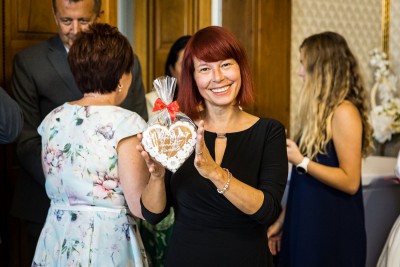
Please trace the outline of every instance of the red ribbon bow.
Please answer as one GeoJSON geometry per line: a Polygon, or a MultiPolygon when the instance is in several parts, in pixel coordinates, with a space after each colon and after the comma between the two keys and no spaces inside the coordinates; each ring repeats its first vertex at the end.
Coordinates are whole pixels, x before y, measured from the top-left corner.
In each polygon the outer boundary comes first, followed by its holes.
{"type": "Polygon", "coordinates": [[[173,101],[173,102],[167,105],[159,98],[157,98],[154,105],[153,112],[167,108],[165,109],[167,109],[172,121],[174,121],[176,116],[176,113],[180,111],[179,108],[177,101],[173,101]]]}

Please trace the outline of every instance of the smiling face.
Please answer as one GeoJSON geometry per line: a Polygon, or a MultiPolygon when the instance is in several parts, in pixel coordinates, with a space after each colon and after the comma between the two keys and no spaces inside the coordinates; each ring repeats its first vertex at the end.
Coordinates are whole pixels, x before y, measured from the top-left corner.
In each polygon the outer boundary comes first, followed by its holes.
{"type": "Polygon", "coordinates": [[[55,21],[58,28],[59,35],[65,46],[69,49],[72,45],[75,39],[77,34],[81,31],[88,29],[89,25],[95,22],[99,18],[95,11],[95,0],[86,0],[74,2],[67,0],[56,0],[56,11],[54,14],[55,21]]]}
{"type": "Polygon", "coordinates": [[[241,87],[241,80],[240,67],[234,59],[229,59],[212,62],[206,62],[194,57],[193,61],[194,63],[194,77],[200,94],[204,99],[206,105],[221,106],[228,106],[236,104],[236,99],[241,87]]]}

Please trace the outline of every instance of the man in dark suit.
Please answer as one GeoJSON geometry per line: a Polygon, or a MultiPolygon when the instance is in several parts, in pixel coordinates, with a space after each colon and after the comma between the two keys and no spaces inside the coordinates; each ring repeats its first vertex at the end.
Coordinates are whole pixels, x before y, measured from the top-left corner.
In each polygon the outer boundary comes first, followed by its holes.
{"type": "Polygon", "coordinates": [[[0,87],[0,144],[7,144],[13,142],[19,135],[23,125],[23,114],[17,103],[10,97],[4,89],[0,87]]]}
{"type": "MultiPolygon", "coordinates": [[[[35,247],[46,217],[50,203],[45,190],[45,179],[41,164],[41,138],[37,131],[38,126],[50,111],[66,102],[72,101],[82,98],[82,93],[77,87],[69,67],[67,59],[67,53],[74,41],[77,34],[99,19],[101,12],[101,0],[53,0],[53,11],[59,34],[48,40],[27,49],[17,54],[14,60],[12,80],[12,86],[15,97],[24,113],[24,126],[17,145],[17,154],[22,170],[22,175],[17,181],[11,213],[22,220],[28,231],[30,247],[29,256],[33,257],[35,247]]],[[[135,55],[133,73],[133,80],[126,99],[120,106],[136,112],[147,121],[147,113],[140,67],[137,57],[135,55]]]]}

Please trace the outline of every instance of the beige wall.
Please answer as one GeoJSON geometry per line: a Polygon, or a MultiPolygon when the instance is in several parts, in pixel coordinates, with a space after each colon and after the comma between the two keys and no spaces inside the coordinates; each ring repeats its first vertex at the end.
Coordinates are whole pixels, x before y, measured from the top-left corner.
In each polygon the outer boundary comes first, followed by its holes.
{"type": "MultiPolygon", "coordinates": [[[[367,88],[372,87],[373,79],[373,73],[369,66],[369,61],[368,52],[374,48],[381,46],[381,28],[382,0],[339,0],[335,1],[329,0],[292,0],[292,22],[291,45],[291,133],[294,134],[297,127],[295,117],[297,110],[297,102],[302,84],[301,79],[296,75],[299,68],[299,55],[298,48],[304,38],[312,34],[324,31],[335,31],[344,36],[347,40],[353,52],[359,61],[361,69],[367,88]]],[[[391,28],[394,36],[391,40],[397,39],[396,46],[391,44],[390,48],[397,51],[397,62],[399,67],[400,35],[400,16],[397,16],[397,22],[396,22],[392,13],[392,23],[398,23],[397,26],[391,28]]],[[[399,11],[400,1],[392,0],[392,4],[399,11]]]]}
{"type": "MultiPolygon", "coordinates": [[[[400,73],[400,0],[391,0],[390,24],[389,41],[389,49],[390,61],[392,65],[392,69],[399,79],[400,73]]],[[[400,82],[397,83],[397,88],[400,89],[400,82]]]]}

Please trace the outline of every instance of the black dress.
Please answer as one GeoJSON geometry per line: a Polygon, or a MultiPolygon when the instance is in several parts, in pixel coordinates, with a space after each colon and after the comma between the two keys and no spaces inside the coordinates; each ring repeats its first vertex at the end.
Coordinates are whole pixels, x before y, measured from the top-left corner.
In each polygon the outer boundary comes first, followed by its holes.
{"type": "MultiPolygon", "coordinates": [[[[359,189],[355,195],[350,195],[321,183],[308,174],[301,175],[293,167],[291,176],[282,240],[281,252],[279,260],[279,266],[289,267],[351,267],[364,267],[366,256],[366,236],[364,220],[364,210],[361,184],[359,189]]],[[[337,155],[332,140],[328,145],[327,155],[317,154],[318,162],[324,165],[335,167],[339,166],[337,155]]]]}
{"type": "MultiPolygon", "coordinates": [[[[173,206],[175,211],[175,221],[174,228],[167,252],[165,267],[187,267],[238,266],[264,267],[273,266],[272,258],[267,245],[266,227],[275,221],[281,210],[280,202],[286,185],[288,167],[286,149],[286,140],[284,127],[278,122],[270,119],[261,119],[248,129],[240,132],[227,134],[227,145],[221,167],[227,168],[235,178],[264,192],[264,201],[261,208],[254,215],[247,215],[238,209],[222,195],[218,193],[213,183],[199,175],[194,166],[194,154],[172,175],[166,175],[166,184],[168,204],[173,206]]],[[[152,223],[157,223],[168,211],[168,206],[164,213],[158,214],[151,213],[142,205],[143,216],[152,223]]],[[[205,142],[213,158],[216,133],[205,132],[205,142]]]]}

